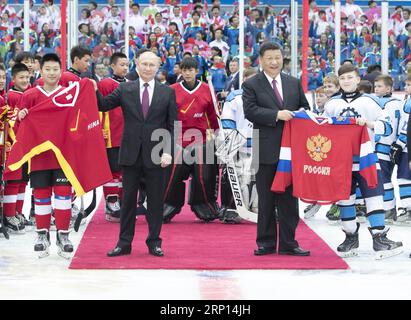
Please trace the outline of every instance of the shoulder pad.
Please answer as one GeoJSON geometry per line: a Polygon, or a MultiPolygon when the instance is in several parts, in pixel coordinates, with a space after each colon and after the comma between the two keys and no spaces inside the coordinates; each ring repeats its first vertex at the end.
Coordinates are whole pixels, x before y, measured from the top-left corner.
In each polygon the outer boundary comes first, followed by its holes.
{"type": "Polygon", "coordinates": [[[242,95],[243,91],[242,89],[237,89],[239,90],[234,90],[230,92],[226,99],[226,101],[229,101],[227,102],[234,100],[235,97],[239,95],[242,95]]]}

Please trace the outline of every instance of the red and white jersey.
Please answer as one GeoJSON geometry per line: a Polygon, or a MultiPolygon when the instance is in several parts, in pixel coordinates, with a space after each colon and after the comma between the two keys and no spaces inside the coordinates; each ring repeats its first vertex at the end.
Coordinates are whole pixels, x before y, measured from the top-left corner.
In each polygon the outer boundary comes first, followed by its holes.
{"type": "Polygon", "coordinates": [[[282,138],[280,156],[275,177],[271,188],[272,192],[284,192],[286,187],[293,184],[293,195],[307,202],[331,203],[341,200],[349,199],[350,195],[352,179],[352,173],[358,165],[359,172],[367,182],[369,188],[374,188],[378,185],[377,168],[378,160],[368,134],[367,126],[357,126],[353,118],[338,118],[316,117],[309,113],[303,111],[295,114],[295,118],[285,123],[282,138]]]}
{"type": "MultiPolygon", "coordinates": [[[[49,101],[50,105],[54,105],[51,99],[60,92],[66,88],[59,86],[51,92],[46,92],[42,87],[38,86],[25,91],[21,100],[21,106],[29,110],[33,107],[42,102],[49,101]]],[[[52,151],[46,151],[36,156],[31,159],[31,163],[30,170],[33,171],[45,170],[54,169],[59,169],[60,167],[56,158],[52,151]]],[[[53,125],[53,115],[51,112],[49,121],[51,126],[53,125]]],[[[55,108],[59,108],[56,105],[55,108]]]]}
{"type": "Polygon", "coordinates": [[[62,87],[67,87],[74,82],[79,82],[81,79],[81,77],[73,72],[69,71],[66,71],[61,74],[60,82],[59,80],[59,85],[64,86],[62,87]]]}
{"type": "MultiPolygon", "coordinates": [[[[103,113],[103,117],[102,120],[104,135],[106,138],[106,147],[108,148],[119,147],[121,144],[121,139],[123,134],[124,122],[123,114],[122,109],[119,107],[103,113]]],[[[98,83],[98,88],[103,96],[107,96],[110,94],[119,86],[120,82],[112,78],[105,78],[98,83]]]]}
{"type": "Polygon", "coordinates": [[[178,120],[181,121],[183,140],[179,137],[178,143],[182,143],[183,148],[194,141],[200,141],[205,142],[207,138],[207,129],[218,130],[218,125],[217,118],[212,99],[211,93],[208,85],[200,81],[192,91],[190,91],[184,87],[183,82],[179,82],[169,86],[175,89],[178,114],[178,120]],[[184,134],[190,129],[197,129],[201,134],[201,138],[198,134],[191,137],[184,138],[184,134]]]}

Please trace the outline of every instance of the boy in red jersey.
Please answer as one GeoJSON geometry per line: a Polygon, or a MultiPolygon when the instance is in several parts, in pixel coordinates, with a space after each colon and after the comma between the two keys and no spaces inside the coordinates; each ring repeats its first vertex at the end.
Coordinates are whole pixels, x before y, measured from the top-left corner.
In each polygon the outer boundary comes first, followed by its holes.
{"type": "MultiPolygon", "coordinates": [[[[26,187],[29,179],[28,172],[28,166],[26,163],[22,169],[17,172],[15,179],[6,181],[4,193],[4,213],[6,218],[5,225],[7,226],[11,233],[24,233],[25,226],[33,226],[33,223],[25,218],[22,212],[24,201],[26,187]]],[[[25,64],[19,63],[13,66],[12,73],[13,87],[7,92],[7,103],[10,109],[11,119],[11,127],[9,133],[8,141],[12,143],[18,128],[16,125],[13,126],[17,113],[20,107],[20,103],[24,92],[30,87],[30,75],[28,67],[25,64]]]]}
{"type": "MultiPolygon", "coordinates": [[[[37,230],[37,238],[34,247],[34,251],[38,253],[39,258],[49,256],[50,237],[49,233],[52,213],[51,199],[52,191],[54,191],[54,210],[57,235],[58,255],[68,259],[73,251],[73,246],[69,238],[69,227],[71,215],[71,186],[68,180],[64,174],[53,152],[49,150],[41,153],[31,159],[31,166],[30,179],[35,201],[35,214],[37,230]]],[[[45,54],[41,61],[41,72],[44,85],[29,89],[23,95],[21,103],[22,108],[18,114],[18,120],[23,121],[31,108],[44,101],[50,101],[52,104],[52,97],[56,95],[64,89],[59,83],[61,72],[61,62],[59,58],[56,54],[45,54]]]]}
{"type": "Polygon", "coordinates": [[[182,132],[177,141],[174,164],[169,170],[169,177],[166,187],[163,216],[164,222],[168,222],[179,212],[184,203],[184,181],[192,174],[192,180],[189,203],[193,212],[203,221],[213,221],[217,216],[217,208],[215,191],[217,168],[216,163],[206,163],[205,156],[210,136],[208,131],[218,129],[218,124],[210,90],[208,85],[196,79],[198,71],[198,63],[193,57],[185,57],[180,64],[184,80],[170,86],[175,89],[178,111],[178,119],[180,123],[182,132]]]}
{"type": "MultiPolygon", "coordinates": [[[[124,124],[122,109],[120,108],[116,108],[104,113],[102,121],[103,125],[103,131],[106,143],[108,159],[113,176],[113,180],[107,183],[103,187],[103,191],[106,202],[106,220],[112,222],[120,222],[120,204],[121,194],[120,190],[121,178],[121,169],[118,163],[120,147],[124,124]]],[[[126,81],[125,75],[127,74],[129,62],[126,55],[122,53],[116,52],[110,57],[110,64],[113,72],[113,76],[109,78],[105,78],[98,83],[98,88],[102,95],[106,96],[113,92],[118,87],[120,83],[126,81]]]]}

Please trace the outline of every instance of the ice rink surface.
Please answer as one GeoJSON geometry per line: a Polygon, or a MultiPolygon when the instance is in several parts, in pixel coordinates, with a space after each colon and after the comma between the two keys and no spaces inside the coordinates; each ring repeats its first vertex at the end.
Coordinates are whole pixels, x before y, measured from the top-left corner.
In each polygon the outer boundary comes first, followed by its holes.
{"type": "MultiPolygon", "coordinates": [[[[220,271],[184,270],[68,270],[70,262],[58,256],[55,242],[56,232],[51,232],[51,252],[48,258],[38,259],[33,250],[35,231],[30,231],[23,235],[11,235],[8,241],[0,236],[0,299],[109,299],[166,300],[195,300],[208,299],[225,300],[248,299],[252,300],[279,299],[407,299],[411,299],[411,260],[408,256],[411,252],[411,227],[399,226],[392,226],[388,235],[390,239],[403,241],[405,251],[398,256],[378,261],[374,259],[371,236],[367,229],[367,223],[362,223],[360,230],[360,245],[359,256],[346,259],[351,269],[345,270],[246,270],[220,271]]],[[[344,235],[339,225],[329,225],[325,216],[329,206],[325,206],[313,217],[305,222],[334,249],[343,241],[344,235]]],[[[82,225],[78,233],[73,231],[70,236],[76,249],[87,225],[82,225]]],[[[27,195],[24,212],[28,215],[30,201],[27,195]]],[[[300,202],[301,216],[306,205],[300,202]]],[[[101,198],[101,189],[97,196],[101,198]]],[[[85,199],[87,204],[91,199],[85,199]]]]}

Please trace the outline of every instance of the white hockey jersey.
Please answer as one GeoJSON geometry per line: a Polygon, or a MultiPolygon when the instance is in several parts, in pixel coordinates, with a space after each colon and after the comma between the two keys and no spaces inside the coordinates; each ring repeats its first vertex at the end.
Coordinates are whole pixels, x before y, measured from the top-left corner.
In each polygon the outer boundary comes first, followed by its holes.
{"type": "Polygon", "coordinates": [[[390,153],[391,145],[397,140],[399,133],[400,128],[401,106],[401,102],[398,98],[392,97],[380,97],[382,98],[375,97],[379,102],[384,114],[386,119],[390,122],[392,130],[391,134],[385,136],[375,135],[375,140],[376,144],[375,148],[377,155],[380,160],[390,161],[390,153]]]}
{"type": "Polygon", "coordinates": [[[368,129],[371,142],[375,141],[374,134],[381,136],[389,136],[392,132],[392,128],[389,119],[387,119],[377,99],[369,94],[356,93],[351,96],[349,94],[345,95],[344,94],[336,96],[327,101],[324,108],[324,115],[330,117],[347,117],[362,118],[374,122],[374,130],[368,129]]]}
{"type": "Polygon", "coordinates": [[[408,99],[402,102],[400,110],[400,116],[399,133],[396,142],[398,144],[403,148],[403,152],[404,152],[408,153],[407,148],[407,132],[409,115],[411,110],[411,98],[408,98],[408,99]]]}
{"type": "Polygon", "coordinates": [[[232,91],[229,95],[228,95],[224,104],[221,118],[222,124],[224,130],[236,130],[247,139],[246,144],[242,149],[243,152],[251,152],[251,141],[252,137],[253,125],[250,121],[246,119],[244,115],[242,95],[242,89],[232,91]]]}

